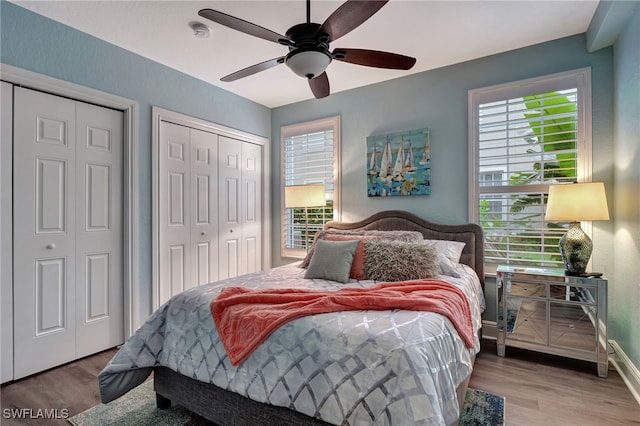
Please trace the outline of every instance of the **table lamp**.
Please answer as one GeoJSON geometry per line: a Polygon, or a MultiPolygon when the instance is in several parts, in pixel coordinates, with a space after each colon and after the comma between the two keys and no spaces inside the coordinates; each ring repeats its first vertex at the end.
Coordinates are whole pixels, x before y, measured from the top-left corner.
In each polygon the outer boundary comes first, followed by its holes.
{"type": "Polygon", "coordinates": [[[559,241],[560,252],[565,266],[565,275],[579,275],[584,274],[594,245],[588,235],[581,228],[579,221],[609,220],[609,215],[604,184],[600,182],[561,184],[550,186],[545,216],[547,221],[562,222],[570,222],[570,227],[559,241]]]}
{"type": "Polygon", "coordinates": [[[325,190],[324,184],[309,184],[307,185],[295,185],[285,186],[285,208],[304,208],[305,214],[305,235],[304,242],[305,248],[308,252],[309,245],[308,222],[308,207],[323,207],[326,205],[325,190]]]}

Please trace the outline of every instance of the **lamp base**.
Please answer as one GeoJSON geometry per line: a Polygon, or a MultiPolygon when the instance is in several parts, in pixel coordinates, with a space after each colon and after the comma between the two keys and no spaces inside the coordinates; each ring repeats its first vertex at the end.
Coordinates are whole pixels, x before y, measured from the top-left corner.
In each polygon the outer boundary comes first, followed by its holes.
{"type": "Polygon", "coordinates": [[[570,227],[564,236],[562,236],[559,242],[560,251],[565,267],[565,275],[577,275],[584,274],[592,252],[593,245],[591,240],[587,234],[581,228],[579,222],[571,222],[570,227]]]}

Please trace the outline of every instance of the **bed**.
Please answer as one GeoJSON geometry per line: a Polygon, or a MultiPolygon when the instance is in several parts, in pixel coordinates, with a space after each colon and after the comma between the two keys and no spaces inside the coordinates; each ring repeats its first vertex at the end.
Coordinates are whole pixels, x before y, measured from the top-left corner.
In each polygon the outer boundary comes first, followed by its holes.
{"type": "Polygon", "coordinates": [[[227,286],[248,286],[262,289],[293,284],[335,290],[345,286],[357,288],[373,285],[367,280],[361,281],[352,279],[346,284],[320,279],[304,279],[305,271],[296,263],[191,289],[174,297],[157,311],[123,346],[99,375],[102,402],[111,401],[144,381],[153,372],[158,407],[165,408],[175,403],[219,425],[437,424],[456,424],[481,338],[481,313],[484,308],[483,237],[481,228],[474,224],[451,225],[437,224],[404,211],[383,211],[357,222],[328,222],[325,227],[326,233],[366,233],[370,231],[403,231],[419,233],[422,239],[441,242],[455,242],[462,247],[456,271],[452,276],[437,276],[463,289],[471,307],[475,337],[472,348],[463,343],[451,321],[437,313],[407,310],[332,312],[296,319],[279,328],[239,365],[232,365],[222,344],[209,310],[209,303],[227,286]],[[186,328],[182,323],[189,316],[197,321],[186,328]]]}

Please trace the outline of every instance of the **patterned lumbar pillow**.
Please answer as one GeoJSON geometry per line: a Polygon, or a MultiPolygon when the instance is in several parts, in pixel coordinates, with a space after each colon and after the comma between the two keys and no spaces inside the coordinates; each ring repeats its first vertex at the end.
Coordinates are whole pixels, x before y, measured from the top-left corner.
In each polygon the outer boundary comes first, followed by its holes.
{"type": "Polygon", "coordinates": [[[366,255],[364,271],[366,278],[381,281],[401,281],[424,278],[430,278],[438,275],[439,269],[437,252],[432,246],[421,243],[411,243],[396,241],[372,240],[364,242],[366,255]]]}

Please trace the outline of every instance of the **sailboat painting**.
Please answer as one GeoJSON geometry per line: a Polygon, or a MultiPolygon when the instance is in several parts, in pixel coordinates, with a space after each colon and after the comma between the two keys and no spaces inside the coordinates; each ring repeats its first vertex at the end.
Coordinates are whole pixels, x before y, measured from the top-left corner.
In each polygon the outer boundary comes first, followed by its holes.
{"type": "Polygon", "coordinates": [[[383,135],[367,136],[367,192],[369,197],[420,195],[427,195],[431,193],[430,182],[431,163],[430,158],[430,149],[429,128],[383,135]]]}

